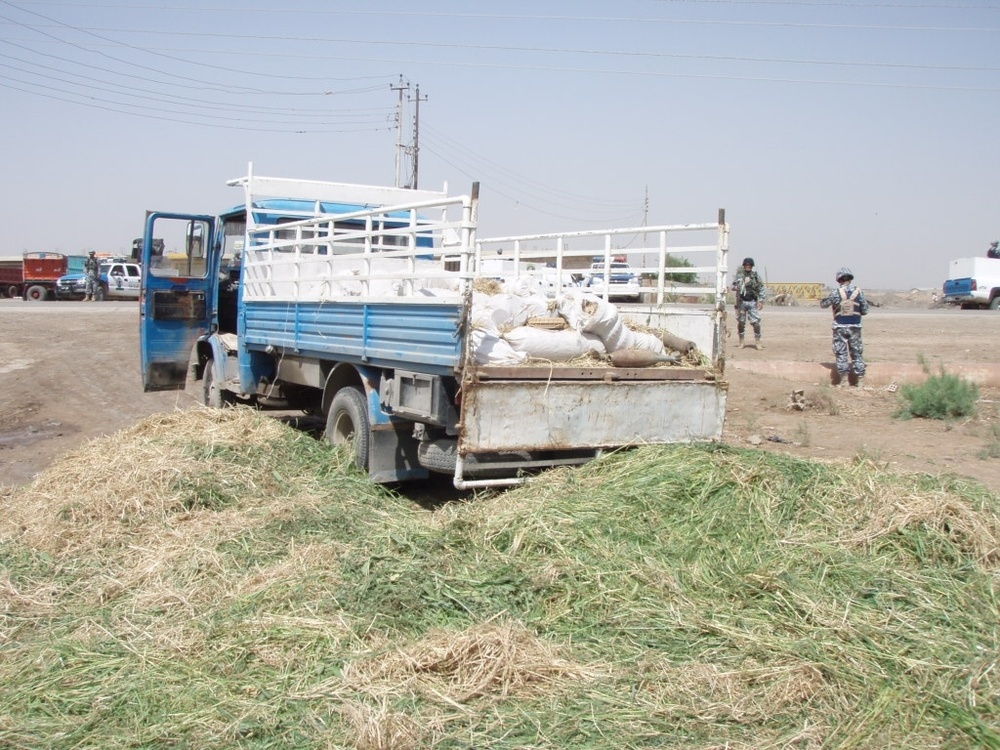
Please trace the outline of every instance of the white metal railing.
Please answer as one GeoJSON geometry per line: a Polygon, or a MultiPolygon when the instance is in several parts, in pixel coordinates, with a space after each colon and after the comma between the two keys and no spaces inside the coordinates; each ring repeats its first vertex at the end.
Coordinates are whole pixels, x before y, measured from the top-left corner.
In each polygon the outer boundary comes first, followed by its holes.
{"type": "Polygon", "coordinates": [[[393,206],[326,214],[318,203],[312,216],[299,218],[285,206],[270,207],[266,200],[256,198],[248,204],[247,234],[242,261],[242,279],[244,299],[277,299],[301,301],[397,297],[415,300],[464,295],[473,276],[468,259],[474,246],[473,199],[468,196],[411,201],[393,206]]]}
{"type": "Polygon", "coordinates": [[[728,247],[728,226],[721,220],[715,223],[653,226],[484,238],[476,240],[475,265],[486,274],[493,265],[508,281],[525,276],[545,280],[545,286],[554,287],[557,293],[580,285],[582,278],[593,275],[603,278],[603,284],[589,290],[605,298],[616,295],[609,278],[614,274],[611,263],[623,257],[631,273],[642,278],[641,293],[643,301],[658,304],[681,298],[710,297],[715,304],[723,303],[727,289],[728,247]],[[695,283],[681,283],[674,278],[690,274],[696,277],[695,283]],[[602,267],[591,272],[591,261],[602,267]],[[679,241],[683,237],[703,244],[679,241]]]}
{"type": "Polygon", "coordinates": [[[635,227],[485,238],[477,238],[477,194],[448,197],[445,193],[254,176],[251,164],[249,176],[229,182],[244,189],[247,216],[241,278],[244,298],[307,301],[399,297],[414,301],[466,296],[473,281],[483,277],[513,281],[524,279],[549,296],[579,288],[583,282],[596,276],[604,283],[587,289],[607,299],[615,296],[611,264],[622,255],[642,282],[635,300],[657,305],[675,301],[714,302],[718,310],[724,306],[728,260],[728,227],[721,212],[717,223],[635,227]],[[693,274],[695,283],[679,283],[678,276],[693,274]],[[591,272],[592,260],[604,266],[591,272]],[[376,201],[377,207],[361,207],[376,201]]]}

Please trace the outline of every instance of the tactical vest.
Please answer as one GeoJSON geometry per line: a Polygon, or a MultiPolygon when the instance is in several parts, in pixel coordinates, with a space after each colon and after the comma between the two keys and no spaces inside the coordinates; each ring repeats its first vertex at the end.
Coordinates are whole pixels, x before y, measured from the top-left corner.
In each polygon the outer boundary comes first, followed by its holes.
{"type": "Polygon", "coordinates": [[[857,288],[848,296],[842,287],[839,291],[841,299],[840,310],[837,316],[854,316],[860,314],[857,303],[857,299],[861,289],[857,288]]]}
{"type": "Polygon", "coordinates": [[[744,275],[738,278],[738,295],[740,300],[745,301],[757,300],[757,293],[753,288],[751,283],[753,280],[752,275],[744,275]]]}
{"type": "Polygon", "coordinates": [[[861,325],[861,315],[860,306],[857,300],[861,292],[860,288],[855,288],[849,295],[842,286],[838,291],[840,299],[839,307],[833,307],[834,320],[836,324],[845,325],[861,325]]]}

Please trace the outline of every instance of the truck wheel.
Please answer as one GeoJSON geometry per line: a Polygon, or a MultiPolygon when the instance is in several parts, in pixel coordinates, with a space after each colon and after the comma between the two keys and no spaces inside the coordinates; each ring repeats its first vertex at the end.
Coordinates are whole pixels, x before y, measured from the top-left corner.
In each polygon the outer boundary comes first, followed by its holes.
{"type": "Polygon", "coordinates": [[[996,310],[1000,309],[1000,295],[997,295],[990,300],[989,307],[990,310],[996,310]]]}
{"type": "Polygon", "coordinates": [[[367,470],[369,465],[370,431],[367,402],[361,390],[354,387],[341,388],[335,395],[328,413],[325,434],[328,441],[334,445],[353,444],[356,465],[363,470],[367,470]]]}
{"type": "Polygon", "coordinates": [[[107,291],[105,286],[99,285],[95,292],[94,296],[96,301],[104,301],[107,297],[107,291]]]}
{"type": "Polygon", "coordinates": [[[206,363],[203,371],[202,388],[202,403],[206,406],[212,408],[223,408],[232,404],[234,399],[231,393],[219,387],[215,374],[215,364],[214,359],[209,359],[206,363]]]}
{"type": "MultiPolygon", "coordinates": [[[[457,439],[441,439],[421,442],[418,448],[418,461],[423,468],[437,473],[454,474],[456,466],[457,439]]],[[[500,454],[482,454],[481,458],[475,454],[468,454],[465,459],[463,473],[466,477],[495,478],[513,475],[514,470],[509,469],[484,468],[480,461],[526,461],[531,459],[530,454],[525,452],[500,454]]]]}
{"type": "Polygon", "coordinates": [[[26,290],[24,294],[24,299],[27,301],[42,301],[47,299],[47,291],[45,287],[40,285],[31,285],[26,290]]]}
{"type": "Polygon", "coordinates": [[[20,296],[18,285],[11,285],[6,288],[6,293],[9,298],[13,299],[20,296]]]}

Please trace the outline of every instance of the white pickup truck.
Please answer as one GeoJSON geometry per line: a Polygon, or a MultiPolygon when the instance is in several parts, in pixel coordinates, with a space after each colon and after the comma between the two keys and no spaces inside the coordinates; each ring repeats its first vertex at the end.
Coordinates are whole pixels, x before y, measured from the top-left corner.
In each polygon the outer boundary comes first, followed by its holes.
{"type": "MultiPolygon", "coordinates": [[[[138,299],[140,294],[141,276],[141,266],[135,262],[116,261],[102,261],[99,268],[100,286],[97,292],[97,300],[114,299],[138,299]]],[[[62,300],[76,300],[83,299],[85,295],[85,275],[79,272],[62,275],[55,284],[56,298],[62,300]]]]}
{"type": "Polygon", "coordinates": [[[639,277],[635,274],[627,262],[612,261],[606,266],[602,260],[591,264],[589,273],[581,284],[591,291],[601,296],[606,289],[608,299],[620,300],[640,301],[641,291],[639,277]]]}
{"type": "Polygon", "coordinates": [[[981,308],[1000,309],[1000,259],[985,257],[967,257],[950,261],[948,276],[943,285],[944,301],[953,304],[958,304],[964,309],[981,308]]]}

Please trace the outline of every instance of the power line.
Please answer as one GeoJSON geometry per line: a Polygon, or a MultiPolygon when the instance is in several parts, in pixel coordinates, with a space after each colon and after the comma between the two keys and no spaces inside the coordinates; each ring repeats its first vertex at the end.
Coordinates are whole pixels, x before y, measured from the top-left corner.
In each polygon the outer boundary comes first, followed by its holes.
{"type": "MultiPolygon", "coordinates": [[[[708,25],[725,26],[752,26],[835,29],[950,31],[997,31],[978,27],[910,26],[806,23],[773,21],[745,21],[726,19],[687,19],[623,16],[589,16],[530,14],[445,12],[424,10],[406,11],[320,9],[272,8],[241,8],[174,5],[160,10],[182,12],[186,14],[195,12],[237,14],[330,15],[368,17],[390,17],[446,18],[493,21],[500,20],[595,23],[708,25]]],[[[938,10],[966,10],[995,11],[999,8],[974,5],[927,4],[913,6],[901,3],[880,3],[862,4],[823,2],[788,2],[751,0],[683,0],[689,2],[729,4],[801,7],[836,7],[862,10],[867,9],[911,10],[915,9],[938,10]]],[[[83,8],[136,9],[149,10],[149,6],[122,4],[33,3],[37,5],[53,5],[61,7],[83,8]]],[[[20,7],[6,0],[1,0],[7,5],[20,7]]],[[[660,0],[660,2],[675,2],[678,0],[660,0]]]]}
{"type": "MultiPolygon", "coordinates": [[[[273,36],[255,36],[256,40],[312,42],[322,41],[337,44],[377,45],[467,50],[595,56],[630,58],[800,65],[953,72],[1000,72],[1000,66],[966,65],[949,65],[918,63],[878,62],[847,60],[691,54],[654,51],[617,50],[578,48],[538,47],[383,40],[273,36]]],[[[174,48],[170,51],[194,53],[257,56],[258,52],[238,52],[207,49],[174,48]]],[[[272,57],[310,60],[325,59],[342,60],[359,58],[335,56],[270,53],[272,57]]],[[[155,31],[151,32],[137,32],[133,30],[128,33],[144,33],[183,36],[210,36],[233,39],[244,37],[234,35],[155,31]]],[[[86,48],[99,45],[79,45],[86,48]]]]}
{"type": "MultiPolygon", "coordinates": [[[[228,130],[259,132],[306,134],[323,134],[388,131],[388,127],[345,128],[320,128],[316,126],[309,128],[275,128],[253,127],[244,124],[242,120],[230,118],[215,118],[225,120],[220,124],[176,116],[167,110],[167,114],[154,114],[151,108],[139,108],[134,105],[121,104],[132,109],[122,109],[117,106],[110,106],[101,102],[68,98],[46,93],[44,91],[55,91],[65,93],[49,87],[42,87],[32,84],[30,89],[8,84],[0,83],[0,87],[52,100],[75,104],[89,108],[150,119],[160,122],[170,122],[228,130]]],[[[70,96],[80,96],[71,92],[70,96]]]]}

